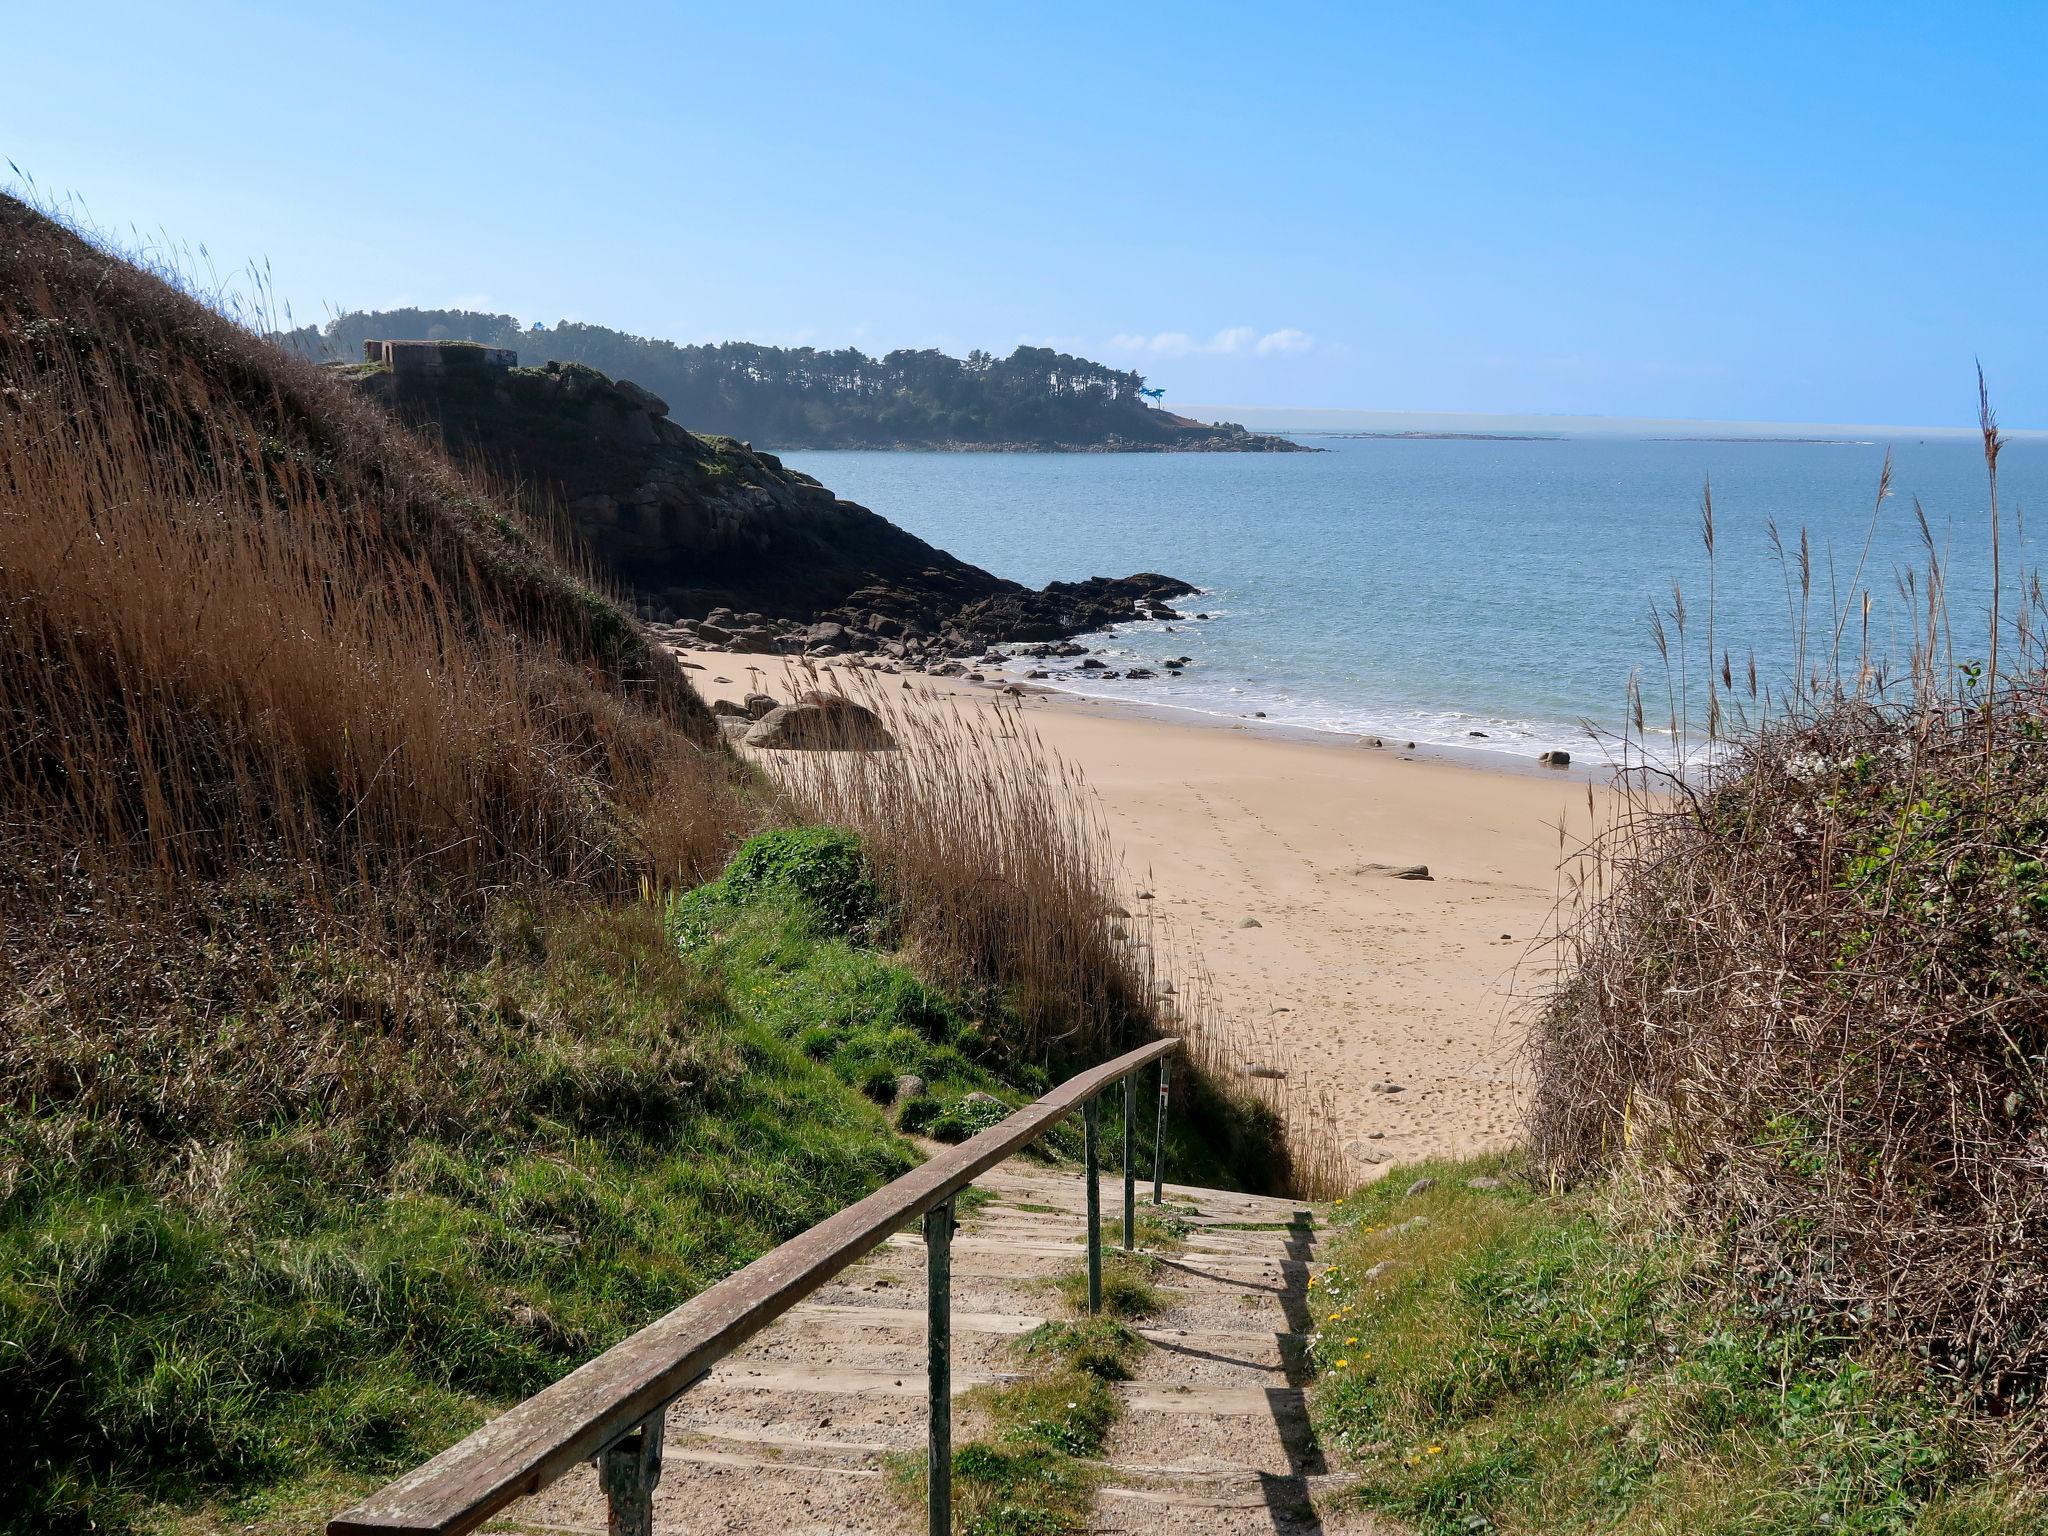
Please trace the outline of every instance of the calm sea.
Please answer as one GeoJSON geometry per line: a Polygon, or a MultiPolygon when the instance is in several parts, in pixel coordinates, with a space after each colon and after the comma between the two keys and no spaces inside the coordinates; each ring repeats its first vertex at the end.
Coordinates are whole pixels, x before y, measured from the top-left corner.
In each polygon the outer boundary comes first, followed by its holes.
{"type": "MultiPolygon", "coordinates": [[[[1886,444],[1566,439],[1522,441],[1303,438],[1329,450],[1315,455],[1083,455],[808,452],[787,455],[790,464],[962,558],[1028,584],[1156,569],[1201,585],[1208,622],[1130,625],[1099,642],[1114,667],[1192,656],[1184,678],[1060,685],[1235,719],[1263,709],[1270,722],[1515,753],[1587,745],[1582,719],[1612,729],[1622,722],[1630,673],[1640,670],[1653,714],[1669,697],[1647,614],[1682,583],[1696,652],[1701,655],[1709,573],[1698,527],[1702,486],[1711,478],[1718,533],[1717,632],[1740,674],[1753,647],[1766,677],[1786,673],[1791,655],[1786,582],[1766,535],[1774,518],[1789,545],[1806,529],[1814,552],[1816,609],[1849,587],[1867,531],[1886,444]]],[[[1877,646],[1904,632],[1897,572],[1924,562],[1912,502],[1917,497],[1948,556],[1958,653],[1979,652],[1990,585],[1982,454],[1970,442],[1896,441],[1894,493],[1881,512],[1865,576],[1877,646]]],[[[2000,464],[2008,575],[2015,566],[2014,511],[2048,513],[2048,443],[2010,443],[2000,464]]]]}

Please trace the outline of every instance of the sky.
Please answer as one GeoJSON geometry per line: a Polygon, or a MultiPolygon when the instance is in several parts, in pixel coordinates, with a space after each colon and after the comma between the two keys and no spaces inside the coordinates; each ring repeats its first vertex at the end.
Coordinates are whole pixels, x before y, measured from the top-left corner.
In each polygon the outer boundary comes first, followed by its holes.
{"type": "Polygon", "coordinates": [[[345,309],[419,304],[591,321],[668,339],[1005,351],[1028,341],[1139,369],[1176,401],[1349,409],[1951,425],[1972,416],[1979,359],[2007,424],[2048,427],[2048,116],[2039,105],[2048,5],[1585,5],[720,5],[449,3],[52,5],[0,0],[10,57],[0,89],[0,151],[35,188],[124,244],[178,248],[224,275],[267,262],[274,297],[302,323],[345,309]]]}

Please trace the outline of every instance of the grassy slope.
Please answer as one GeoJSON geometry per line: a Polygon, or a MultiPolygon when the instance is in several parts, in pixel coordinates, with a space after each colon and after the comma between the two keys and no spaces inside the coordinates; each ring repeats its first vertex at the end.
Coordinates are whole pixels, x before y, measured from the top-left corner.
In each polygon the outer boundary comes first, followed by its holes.
{"type": "MultiPolygon", "coordinates": [[[[32,1156],[70,1107],[8,1121],[0,1156],[18,1172],[0,1207],[0,1473],[26,1500],[0,1528],[38,1531],[225,1522],[296,1531],[479,1422],[488,1408],[530,1392],[739,1265],[915,1163],[879,1106],[904,1071],[926,1080],[904,1121],[944,1140],[969,1135],[1044,1087],[1042,1074],[1012,1066],[965,1008],[868,943],[867,916],[847,901],[818,901],[751,855],[760,848],[847,849],[845,835],[800,829],[755,840],[723,880],[670,907],[579,901],[503,912],[485,954],[417,979],[475,1040],[465,1066],[485,1113],[398,1139],[317,1107],[216,1139],[168,1186],[128,1159],[70,1165],[32,1156]]],[[[299,977],[316,999],[360,953],[305,954],[299,977]]],[[[1228,1174],[1196,1131],[1181,1126],[1174,1158],[1228,1174]]],[[[352,978],[372,995],[389,978],[352,978]]]]}
{"type": "Polygon", "coordinates": [[[1316,1284],[1317,1425],[1327,1444],[1361,1475],[1354,1497],[1429,1536],[1537,1533],[2012,1533],[2048,1530],[2048,1502],[2000,1482],[1988,1430],[1960,1421],[1908,1357],[1854,1345],[1796,1313],[1775,1315],[1717,1300],[1715,1264],[1697,1240],[1645,1218],[1646,1192],[1614,1183],[1560,1197],[1535,1193],[1511,1162],[1501,1159],[1417,1164],[1360,1191],[1337,1208],[1343,1229],[1316,1284]]]}

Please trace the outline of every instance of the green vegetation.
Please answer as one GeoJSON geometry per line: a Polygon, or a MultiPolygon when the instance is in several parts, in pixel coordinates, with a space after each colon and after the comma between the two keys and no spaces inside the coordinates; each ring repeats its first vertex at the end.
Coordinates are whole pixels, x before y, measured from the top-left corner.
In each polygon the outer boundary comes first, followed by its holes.
{"type": "Polygon", "coordinates": [[[354,361],[370,338],[463,339],[517,349],[523,364],[583,364],[649,389],[669,402],[674,418],[698,432],[790,448],[930,446],[952,443],[1094,445],[1116,438],[1140,448],[1186,437],[1234,436],[1255,447],[1275,443],[1232,427],[1197,427],[1145,403],[1143,376],[1040,347],[1020,346],[1005,360],[977,350],[960,360],[933,349],[899,350],[877,360],[852,349],[825,351],[747,343],[680,345],[585,323],[523,326],[513,316],[413,308],[379,312],[352,312],[281,335],[278,340],[316,360],[354,361]]]}
{"type": "Polygon", "coordinates": [[[103,1175],[90,1160],[25,1156],[57,1136],[111,1138],[119,1126],[71,1116],[8,1121],[0,1155],[14,1172],[0,1206],[0,1464],[23,1532],[104,1529],[155,1522],[152,1506],[213,1503],[224,1521],[365,1487],[479,1423],[489,1407],[529,1393],[756,1255],[914,1164],[912,1153],[888,1135],[879,1111],[673,952],[650,909],[572,909],[522,924],[483,967],[424,979],[465,1026],[488,1038],[489,1112],[459,1134],[388,1142],[318,1113],[257,1125],[198,1150],[169,1182],[103,1175]]]}
{"type": "MultiPolygon", "coordinates": [[[[1161,1265],[1150,1255],[1106,1248],[1102,1256],[1102,1316],[1114,1319],[1141,1319],[1155,1316],[1165,1309],[1169,1298],[1154,1282],[1161,1265]]],[[[1062,1274],[1053,1284],[1069,1308],[1077,1314],[1085,1313],[1088,1299],[1086,1267],[1062,1274]]]]}
{"type": "Polygon", "coordinates": [[[1902,1351],[1863,1344],[1809,1315],[1732,1302],[1714,1252],[1679,1225],[1646,1219],[1648,1192],[1614,1183],[1560,1196],[1535,1193],[1515,1162],[1491,1158],[1399,1169],[1339,1205],[1330,1261],[1314,1278],[1315,1417],[1321,1437],[1362,1476],[1353,1497],[1429,1536],[1481,1533],[1859,1533],[2015,1533],[2048,1530],[2048,1503],[1992,1473],[2000,1443],[1983,1423],[1958,1416],[1922,1362],[1902,1351]],[[1406,1195],[1416,1176],[1434,1178],[1434,1188],[1406,1195]]]}
{"type": "Polygon", "coordinates": [[[770,830],[745,843],[722,878],[675,899],[668,908],[668,926],[689,968],[723,991],[746,1020],[827,1066],[842,1080],[876,1102],[891,1102],[899,1077],[915,1075],[926,1088],[898,1108],[903,1130],[956,1141],[997,1121],[1038,1091],[1043,1074],[1027,1070],[1031,1093],[1008,1089],[992,1064],[1002,1060],[996,1045],[958,1004],[886,954],[859,943],[881,923],[880,897],[856,838],[833,828],[770,830]]]}
{"type": "MultiPolygon", "coordinates": [[[[1047,1322],[1015,1342],[1014,1348],[1027,1369],[1017,1381],[972,1392],[964,1402],[983,1430],[953,1451],[954,1527],[964,1536],[1063,1536],[1088,1530],[1092,1496],[1101,1474],[1094,1463],[1122,1409],[1112,1383],[1129,1379],[1146,1344],[1135,1332],[1111,1316],[1047,1322]]],[[[926,1467],[913,1457],[897,1457],[891,1465],[899,1494],[923,1503],[926,1467]]],[[[1085,1273],[1080,1309],[1085,1309],[1085,1273]]]]}

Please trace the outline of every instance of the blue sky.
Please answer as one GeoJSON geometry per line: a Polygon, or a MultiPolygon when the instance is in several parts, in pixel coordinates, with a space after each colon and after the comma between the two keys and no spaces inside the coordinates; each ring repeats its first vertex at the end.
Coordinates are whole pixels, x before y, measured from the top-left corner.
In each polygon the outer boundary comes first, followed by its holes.
{"type": "Polygon", "coordinates": [[[579,317],[662,337],[1005,350],[1026,339],[1141,368],[1175,400],[1333,407],[1933,424],[1967,420],[1980,356],[2008,423],[2048,427],[2048,116],[2039,103],[2048,6],[1761,6],[645,5],[12,5],[0,153],[115,235],[200,243],[223,270],[263,259],[300,320],[348,307],[459,304],[548,321],[579,317]]]}

